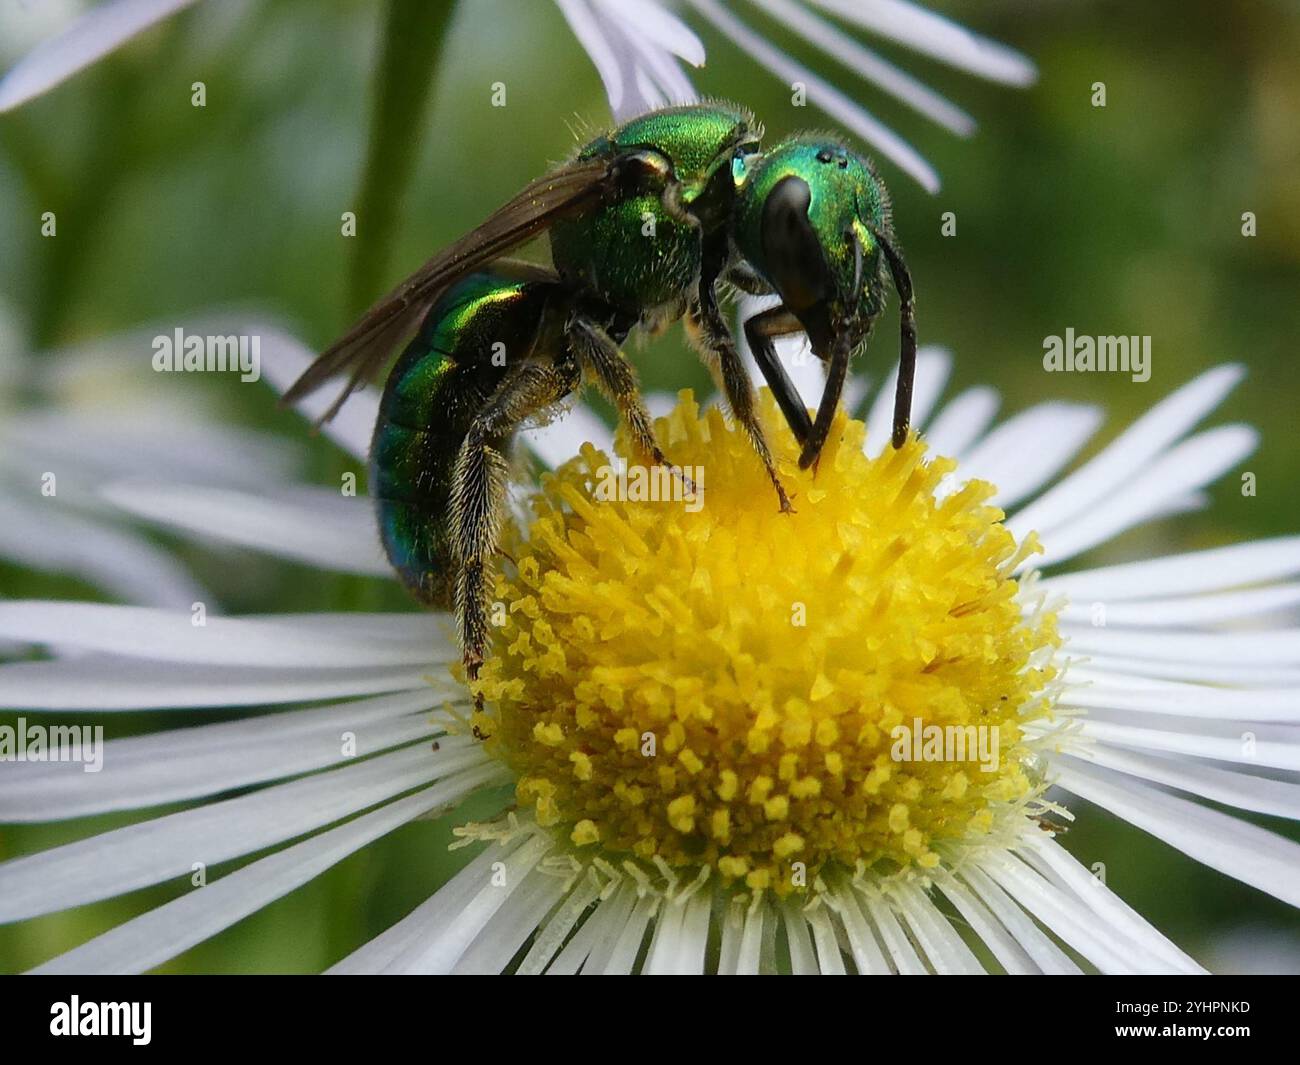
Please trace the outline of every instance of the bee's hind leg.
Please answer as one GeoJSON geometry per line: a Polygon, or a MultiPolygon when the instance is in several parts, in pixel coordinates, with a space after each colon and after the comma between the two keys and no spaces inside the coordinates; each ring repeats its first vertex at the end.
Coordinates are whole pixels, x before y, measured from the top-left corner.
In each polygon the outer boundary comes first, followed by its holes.
{"type": "MultiPolygon", "coordinates": [[[[458,452],[453,477],[451,497],[453,548],[456,569],[454,602],[467,680],[476,681],[489,640],[488,602],[492,588],[492,560],[497,549],[504,506],[508,466],[506,455],[513,433],[528,417],[569,395],[579,383],[578,371],[570,363],[528,362],[509,372],[472,424],[458,452]]],[[[476,708],[481,707],[481,697],[476,695],[476,708]]]]}

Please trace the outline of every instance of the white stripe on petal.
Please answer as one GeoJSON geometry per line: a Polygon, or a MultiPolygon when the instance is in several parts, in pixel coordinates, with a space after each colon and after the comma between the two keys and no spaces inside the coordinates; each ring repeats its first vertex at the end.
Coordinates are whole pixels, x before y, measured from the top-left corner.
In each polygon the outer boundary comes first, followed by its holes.
{"type": "MultiPolygon", "coordinates": [[[[187,800],[335,766],[442,731],[426,713],[435,704],[436,695],[431,689],[350,702],[325,708],[265,715],[245,720],[218,723],[107,741],[102,750],[102,769],[87,774],[81,762],[49,762],[0,763],[0,822],[50,821],[187,800]]],[[[442,741],[443,749],[469,741],[450,736],[442,741]]]]}
{"type": "Polygon", "coordinates": [[[1037,78],[1035,66],[1029,59],[1002,44],[974,34],[952,21],[906,0],[812,0],[819,6],[849,21],[958,68],[991,80],[1017,86],[1031,85],[1037,78]]]}
{"type": "Polygon", "coordinates": [[[1210,370],[1180,388],[1150,409],[1101,452],[1016,515],[1016,529],[1047,531],[1060,526],[1069,527],[1069,518],[1091,513],[1095,504],[1149,469],[1150,461],[1179,439],[1220,403],[1245,374],[1240,365],[1225,365],[1210,370]]]}
{"type": "Polygon", "coordinates": [[[474,790],[508,780],[506,768],[498,763],[479,764],[405,798],[319,834],[233,872],[119,926],[33,970],[40,974],[137,974],[153,968],[232,925],[316,877],[347,856],[411,820],[456,804],[474,790]]]}
{"type": "Polygon", "coordinates": [[[199,666],[88,654],[75,659],[0,664],[0,706],[28,710],[88,710],[105,711],[252,706],[300,702],[421,689],[442,681],[449,696],[457,690],[443,670],[379,668],[359,669],[230,668],[226,665],[199,666]]]}
{"type": "Polygon", "coordinates": [[[92,64],[153,25],[195,2],[195,0],[107,0],[81,16],[59,35],[39,45],[10,70],[0,81],[0,112],[8,111],[41,94],[92,64]]]}
{"type": "Polygon", "coordinates": [[[0,921],[19,920],[115,896],[191,873],[194,862],[208,867],[292,839],[462,769],[482,762],[488,757],[478,745],[435,753],[422,744],[343,768],[121,828],[0,864],[0,921]]]}
{"type": "Polygon", "coordinates": [[[788,85],[799,81],[806,86],[808,98],[812,103],[872,145],[930,192],[937,192],[940,186],[936,172],[907,142],[886,127],[850,98],[756,33],[715,0],[687,0],[690,4],[720,32],[757,62],[788,85]]]}
{"type": "Polygon", "coordinates": [[[1040,585],[1052,593],[1061,593],[1077,601],[1125,600],[1223,590],[1243,585],[1279,579],[1300,574],[1300,536],[1288,536],[1086,570],[1044,578],[1040,585]]]}
{"type": "Polygon", "coordinates": [[[337,572],[377,576],[391,575],[392,569],[380,547],[373,510],[368,500],[343,496],[331,490],[267,486],[258,494],[210,487],[130,481],[107,485],[101,495],[128,513],[169,527],[183,529],[213,540],[223,541],[337,572]]]}
{"type": "Polygon", "coordinates": [[[364,630],[365,615],[358,615],[358,626],[330,629],[270,615],[237,618],[207,617],[196,625],[192,613],[105,604],[38,601],[0,602],[0,636],[67,648],[73,647],[146,660],[259,667],[325,668],[428,665],[454,657],[448,637],[440,633],[436,617],[424,614],[402,615],[406,637],[379,638],[364,630]]]}
{"type": "Polygon", "coordinates": [[[790,0],[753,0],[754,4],[857,75],[875,84],[933,121],[959,136],[968,137],[974,132],[976,125],[972,117],[910,75],[852,39],[831,23],[814,15],[790,0]]]}
{"type": "Polygon", "coordinates": [[[1270,894],[1294,906],[1300,906],[1300,845],[1246,822],[1099,767],[1062,759],[1051,763],[1058,786],[1105,809],[1208,866],[1270,894]]]}

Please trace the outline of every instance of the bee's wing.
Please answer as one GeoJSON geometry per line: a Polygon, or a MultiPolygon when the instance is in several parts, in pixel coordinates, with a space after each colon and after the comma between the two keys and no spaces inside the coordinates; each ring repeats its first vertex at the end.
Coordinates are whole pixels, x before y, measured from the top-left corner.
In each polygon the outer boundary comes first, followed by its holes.
{"type": "Polygon", "coordinates": [[[491,215],[483,224],[432,257],[422,267],[376,303],[350,330],[322,353],[282,396],[281,405],[290,405],[312,393],[330,379],[345,372],[351,373],[343,392],[318,421],[328,421],[357,386],[374,378],[400,340],[411,331],[444,288],[538,235],[558,219],[595,205],[613,190],[618,178],[619,158],[574,162],[539,178],[491,215]]]}

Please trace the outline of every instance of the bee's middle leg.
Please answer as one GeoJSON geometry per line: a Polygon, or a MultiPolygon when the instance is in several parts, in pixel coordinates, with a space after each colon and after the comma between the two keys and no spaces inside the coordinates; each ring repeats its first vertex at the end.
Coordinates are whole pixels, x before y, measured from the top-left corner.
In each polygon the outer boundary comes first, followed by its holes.
{"type": "MultiPolygon", "coordinates": [[[[590,377],[614,404],[630,432],[637,449],[658,465],[672,468],[655,436],[652,419],[642,400],[635,370],[619,347],[598,323],[580,315],[574,317],[566,329],[572,351],[590,377]]],[[[688,491],[694,492],[695,486],[679,474],[688,491]]]]}
{"type": "Polygon", "coordinates": [[[526,418],[570,394],[580,382],[577,368],[568,363],[538,362],[523,364],[507,376],[473,422],[458,452],[451,492],[453,555],[456,564],[455,605],[467,678],[472,681],[477,679],[488,641],[488,602],[491,592],[492,562],[499,540],[508,471],[507,450],[515,430],[526,418]]]}

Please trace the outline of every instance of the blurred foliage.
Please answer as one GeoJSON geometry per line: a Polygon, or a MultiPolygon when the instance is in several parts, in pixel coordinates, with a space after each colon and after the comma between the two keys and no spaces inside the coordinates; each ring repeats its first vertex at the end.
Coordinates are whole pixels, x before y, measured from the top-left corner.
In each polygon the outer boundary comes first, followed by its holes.
{"type": "MultiPolygon", "coordinates": [[[[1079,561],[1091,563],[1296,531],[1296,379],[1291,348],[1300,332],[1300,22],[1291,3],[952,0],[933,6],[1036,59],[1041,81],[1026,92],[987,84],[883,43],[878,49],[976,115],[981,130],[964,143],[815,55],[748,6],[744,17],[836,81],[934,161],[946,184],[934,198],[884,164],[918,294],[922,341],[950,346],[958,360],[949,390],[989,382],[1002,391],[1004,414],[1046,397],[1101,403],[1109,412],[1101,443],[1159,398],[1215,362],[1241,360],[1251,373],[1214,421],[1247,420],[1261,428],[1262,447],[1244,466],[1258,474],[1258,496],[1242,498],[1235,474],[1222,479],[1207,515],[1147,525],[1079,561]],[[1119,375],[1045,375],[1041,366],[1043,337],[1072,327],[1081,334],[1151,334],[1154,372],[1146,385],[1119,375]],[[1241,236],[1241,212],[1257,213],[1258,237],[1241,236]],[[940,236],[940,213],[956,212],[957,236],[940,236]],[[1107,107],[1089,102],[1096,81],[1107,84],[1107,107]]],[[[46,349],[231,305],[280,314],[310,345],[323,346],[349,321],[355,304],[377,295],[575,146],[572,129],[604,125],[609,114],[594,71],[552,4],[519,0],[462,0],[438,42],[388,39],[400,71],[374,124],[385,9],[358,1],[201,4],[0,122],[0,339],[1,409],[34,400],[46,349]],[[382,157],[365,163],[369,144],[392,146],[395,177],[384,176],[382,157]],[[41,212],[57,212],[59,238],[39,237],[41,212]],[[342,212],[359,212],[356,240],[340,237],[342,212]],[[207,84],[207,107],[190,106],[193,82],[207,84]],[[507,107],[490,106],[494,81],[507,84],[507,107]],[[390,190],[394,207],[387,222],[374,190],[390,190]]],[[[163,969],[167,971],[310,971],[328,965],[411,910],[467,856],[444,850],[451,833],[448,821],[413,823],[163,969]]],[[[1110,885],[1162,929],[1203,958],[1220,932],[1250,925],[1297,939],[1295,912],[1080,804],[1081,821],[1063,840],[1086,863],[1105,861],[1110,885]]],[[[227,611],[411,608],[394,586],[241,556],[241,562],[162,536],[222,597],[227,611]]],[[[710,61],[692,76],[702,93],[742,99],[774,134],[827,122],[718,35],[698,26],[710,61]]],[[[0,931],[0,971],[21,970],[188,888],[176,883],[0,931]]],[[[173,375],[178,404],[200,397],[217,418],[303,437],[314,478],[332,480],[354,463],[275,406],[270,390],[197,375],[173,375]]],[[[674,330],[636,355],[647,387],[708,389],[708,378],[674,330]]],[[[95,596],[75,582],[0,566],[0,595],[95,596]]],[[[5,830],[0,857],[26,853],[85,834],[83,823],[5,830]]],[[[876,377],[893,357],[894,322],[882,323],[864,369],[876,377]]],[[[112,736],[157,726],[158,716],[124,715],[110,721],[112,736]]],[[[54,402],[94,404],[95,397],[53,395],[54,402]]],[[[10,25],[25,8],[5,0],[10,25]]],[[[439,33],[435,14],[420,29],[439,33]]]]}

